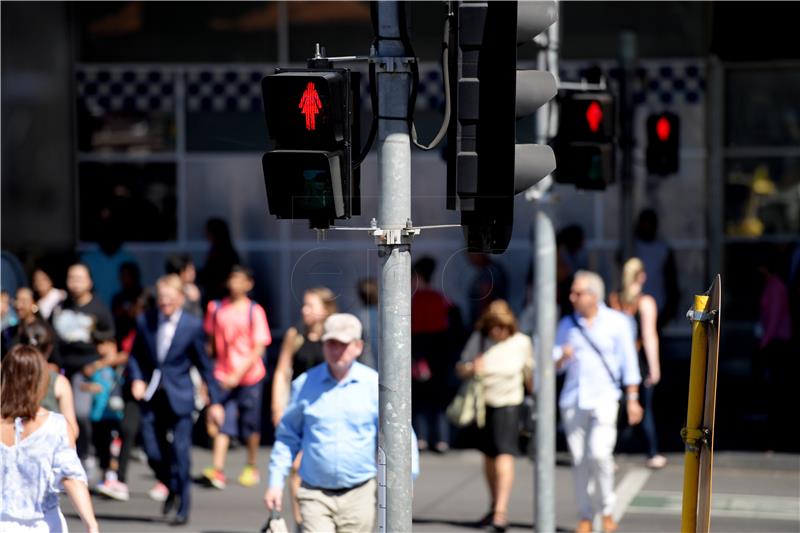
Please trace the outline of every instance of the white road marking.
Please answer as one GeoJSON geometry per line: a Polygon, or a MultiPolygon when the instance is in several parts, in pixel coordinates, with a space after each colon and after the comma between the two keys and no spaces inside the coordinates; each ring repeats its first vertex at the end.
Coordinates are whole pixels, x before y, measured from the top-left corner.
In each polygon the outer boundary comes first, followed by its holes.
{"type": "MultiPolygon", "coordinates": [[[[721,517],[751,519],[784,520],[800,523],[800,500],[793,497],[771,496],[764,495],[726,494],[715,493],[712,497],[712,517],[721,517]]],[[[682,493],[675,491],[644,491],[634,498],[626,512],[633,514],[674,515],[680,515],[682,510],[682,493]]]]}
{"type": "Polygon", "coordinates": [[[617,501],[613,516],[614,520],[619,523],[624,515],[630,504],[642,489],[652,473],[652,470],[645,468],[635,468],[626,473],[626,474],[616,488],[617,501]]]}

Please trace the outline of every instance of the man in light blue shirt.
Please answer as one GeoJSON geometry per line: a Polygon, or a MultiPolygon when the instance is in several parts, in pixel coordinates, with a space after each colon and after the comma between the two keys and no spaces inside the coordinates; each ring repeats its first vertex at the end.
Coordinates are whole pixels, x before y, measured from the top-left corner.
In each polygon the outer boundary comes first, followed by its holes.
{"type": "Polygon", "coordinates": [[[592,532],[593,507],[589,487],[593,484],[602,508],[604,533],[618,529],[612,517],[615,504],[613,450],[616,443],[618,410],[621,393],[620,384],[625,388],[627,414],[629,423],[635,425],[642,419],[642,408],[638,401],[638,387],[641,379],[637,356],[629,320],[626,316],[604,305],[604,283],[596,273],[579,270],[575,275],[570,294],[570,300],[574,307],[574,314],[564,317],[558,324],[554,354],[559,372],[567,372],[559,403],[568,443],[574,462],[574,475],[579,521],[576,532],[592,532]]]}
{"type": "MultiPolygon", "coordinates": [[[[269,486],[265,495],[265,504],[269,510],[281,510],[284,482],[295,456],[302,450],[303,458],[299,472],[302,483],[298,496],[304,531],[371,531],[374,526],[376,511],[376,456],[379,422],[378,373],[355,360],[363,351],[361,322],[352,314],[333,314],[325,321],[322,339],[325,362],[304,373],[292,383],[291,399],[278,426],[269,465],[269,486]]],[[[412,446],[412,471],[418,462],[416,446],[412,446]]]]}

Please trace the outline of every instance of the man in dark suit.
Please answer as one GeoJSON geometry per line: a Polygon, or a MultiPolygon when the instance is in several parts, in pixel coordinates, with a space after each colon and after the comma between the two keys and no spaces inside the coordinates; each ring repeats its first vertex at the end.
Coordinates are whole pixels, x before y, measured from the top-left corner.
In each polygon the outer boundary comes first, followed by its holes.
{"type": "Polygon", "coordinates": [[[196,366],[207,385],[211,403],[208,413],[213,422],[221,426],[224,420],[224,411],[219,402],[221,393],[212,374],[212,366],[205,350],[205,336],[201,319],[182,311],[184,300],[182,282],[176,274],[161,277],[157,283],[158,309],[144,313],[138,318],[136,338],[129,361],[129,370],[132,381],[131,390],[133,397],[142,403],[142,439],[149,462],[159,481],[170,489],[169,496],[164,504],[164,515],[168,514],[177,504],[177,514],[170,524],[181,525],[188,523],[190,504],[190,457],[192,442],[192,412],[194,408],[194,389],[190,376],[190,366],[196,366]],[[168,440],[167,434],[172,433],[172,442],[168,440]]]}

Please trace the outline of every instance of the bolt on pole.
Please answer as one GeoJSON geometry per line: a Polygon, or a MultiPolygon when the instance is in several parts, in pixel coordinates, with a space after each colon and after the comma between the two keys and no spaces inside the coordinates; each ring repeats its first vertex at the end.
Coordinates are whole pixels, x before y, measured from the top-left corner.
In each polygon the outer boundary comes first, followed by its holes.
{"type": "Polygon", "coordinates": [[[378,455],[378,531],[395,533],[411,531],[412,522],[411,447],[411,286],[411,258],[410,241],[401,235],[411,217],[411,158],[408,119],[408,98],[411,80],[411,74],[400,33],[399,3],[394,1],[377,2],[378,30],[380,37],[377,46],[378,132],[378,146],[380,197],[378,225],[386,234],[386,239],[378,246],[381,260],[379,316],[381,351],[379,362],[379,407],[380,411],[378,455]]]}

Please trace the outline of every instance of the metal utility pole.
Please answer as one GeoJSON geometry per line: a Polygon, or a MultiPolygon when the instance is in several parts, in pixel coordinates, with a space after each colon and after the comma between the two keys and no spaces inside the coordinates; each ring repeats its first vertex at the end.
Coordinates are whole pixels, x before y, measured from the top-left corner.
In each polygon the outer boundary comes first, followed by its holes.
{"type": "Polygon", "coordinates": [[[552,355],[556,324],[556,252],[555,233],[547,206],[537,200],[536,209],[535,297],[536,301],[536,327],[538,339],[536,355],[537,359],[536,371],[538,375],[536,396],[537,417],[535,471],[535,531],[551,533],[556,531],[555,518],[555,488],[556,400],[556,388],[555,367],[552,355]]]}
{"type": "Polygon", "coordinates": [[[624,261],[633,255],[633,189],[634,185],[633,166],[633,88],[637,50],[637,41],[634,32],[626,31],[620,34],[619,49],[619,56],[622,73],[619,86],[620,94],[620,124],[621,128],[620,145],[622,156],[620,187],[621,199],[620,235],[622,240],[622,256],[620,260],[624,261]]]}
{"type": "Polygon", "coordinates": [[[378,145],[380,196],[378,242],[381,261],[379,315],[381,350],[379,369],[379,396],[380,420],[378,454],[378,525],[381,532],[409,532],[412,526],[411,444],[411,286],[411,263],[410,236],[407,229],[411,224],[411,163],[408,108],[411,77],[410,62],[414,59],[405,57],[405,47],[401,41],[399,1],[377,2],[378,36],[376,64],[378,97],[378,145]]]}
{"type": "MultiPolygon", "coordinates": [[[[556,437],[556,387],[555,366],[552,356],[556,325],[556,252],[555,233],[550,213],[551,200],[548,191],[552,183],[552,178],[548,176],[529,191],[528,198],[533,200],[535,212],[534,295],[536,303],[536,379],[535,384],[537,419],[535,438],[535,469],[534,473],[535,501],[535,530],[541,533],[556,532],[555,513],[555,459],[556,437]]],[[[538,66],[540,70],[550,70],[558,80],[559,23],[556,22],[547,29],[547,48],[539,53],[538,66]]],[[[537,142],[545,145],[558,129],[553,105],[547,105],[537,111],[537,142]]]]}

